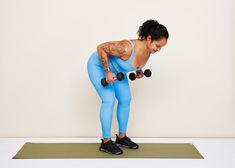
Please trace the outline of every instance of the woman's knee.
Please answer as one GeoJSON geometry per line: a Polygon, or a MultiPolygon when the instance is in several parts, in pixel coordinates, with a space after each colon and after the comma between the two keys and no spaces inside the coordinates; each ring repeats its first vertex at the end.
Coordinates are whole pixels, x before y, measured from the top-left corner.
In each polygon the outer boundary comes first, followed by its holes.
{"type": "Polygon", "coordinates": [[[115,101],[115,97],[108,97],[106,98],[102,98],[102,104],[105,104],[114,105],[115,101]]]}
{"type": "Polygon", "coordinates": [[[130,103],[132,99],[131,95],[128,95],[120,97],[119,96],[118,101],[119,103],[126,104],[130,103]]]}

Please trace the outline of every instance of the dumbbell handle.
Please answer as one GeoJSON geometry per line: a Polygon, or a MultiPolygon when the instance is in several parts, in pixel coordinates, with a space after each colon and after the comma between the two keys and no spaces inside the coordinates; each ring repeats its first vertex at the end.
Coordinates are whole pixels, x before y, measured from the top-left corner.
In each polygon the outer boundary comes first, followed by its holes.
{"type": "MultiPolygon", "coordinates": [[[[103,81],[104,79],[106,83],[107,82],[108,83],[106,79],[107,78],[103,78],[103,81]]],[[[118,80],[116,79],[118,78],[114,77],[114,81],[118,80]]]]}
{"type": "MultiPolygon", "coordinates": [[[[114,81],[118,80],[120,81],[124,79],[124,74],[120,72],[117,74],[118,75],[114,77],[114,81]],[[119,76],[119,79],[118,78],[119,76]]],[[[101,80],[101,84],[104,86],[108,85],[108,81],[107,83],[106,78],[104,78],[101,80]]]]}
{"type": "MultiPolygon", "coordinates": [[[[133,72],[129,74],[129,78],[132,80],[135,80],[137,76],[137,74],[133,72]]],[[[144,76],[149,77],[151,76],[151,71],[148,69],[147,68],[144,72],[144,76]]]]}
{"type": "MultiPolygon", "coordinates": [[[[114,79],[114,81],[118,80],[117,77],[112,78],[114,79]]],[[[106,79],[106,78],[105,77],[105,79],[106,79]]]]}

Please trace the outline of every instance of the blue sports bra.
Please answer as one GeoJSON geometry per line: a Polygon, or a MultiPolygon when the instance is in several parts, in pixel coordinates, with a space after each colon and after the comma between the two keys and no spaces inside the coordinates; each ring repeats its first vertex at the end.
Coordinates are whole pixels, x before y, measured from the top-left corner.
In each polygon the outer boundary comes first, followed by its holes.
{"type": "MultiPolygon", "coordinates": [[[[118,66],[123,69],[122,70],[123,72],[123,70],[127,72],[132,71],[139,70],[143,68],[145,66],[141,66],[136,68],[132,67],[131,63],[132,65],[133,56],[134,58],[135,48],[133,42],[131,40],[127,40],[131,43],[132,50],[131,55],[128,60],[124,60],[120,59],[120,57],[113,56],[111,55],[112,62],[116,68],[116,66],[118,66]]],[[[150,57],[150,54],[149,55],[150,57]]]]}

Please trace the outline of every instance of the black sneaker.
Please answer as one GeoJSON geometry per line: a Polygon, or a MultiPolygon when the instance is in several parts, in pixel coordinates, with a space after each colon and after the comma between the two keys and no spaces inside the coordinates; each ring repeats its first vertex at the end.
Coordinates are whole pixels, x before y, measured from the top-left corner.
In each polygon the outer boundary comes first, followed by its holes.
{"type": "Polygon", "coordinates": [[[140,146],[132,141],[131,140],[130,138],[126,136],[120,139],[116,133],[116,139],[115,144],[116,142],[117,146],[125,147],[131,149],[138,149],[139,147],[140,146]]]}
{"type": "Polygon", "coordinates": [[[104,142],[103,138],[102,140],[101,138],[102,142],[99,149],[100,151],[112,154],[114,154],[118,155],[123,154],[123,153],[122,149],[117,146],[111,139],[105,143],[104,142]]]}

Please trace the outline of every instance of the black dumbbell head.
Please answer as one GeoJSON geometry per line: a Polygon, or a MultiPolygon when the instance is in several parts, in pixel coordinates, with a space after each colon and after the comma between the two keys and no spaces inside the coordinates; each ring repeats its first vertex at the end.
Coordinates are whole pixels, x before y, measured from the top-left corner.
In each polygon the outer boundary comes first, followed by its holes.
{"type": "Polygon", "coordinates": [[[144,71],[144,74],[146,77],[150,77],[152,73],[151,74],[151,70],[147,69],[144,71]]]}
{"type": "Polygon", "coordinates": [[[136,79],[136,74],[134,73],[130,73],[129,75],[129,79],[133,81],[134,80],[136,79]]]}
{"type": "Polygon", "coordinates": [[[119,74],[118,72],[116,76],[117,80],[122,81],[124,78],[124,74],[121,72],[119,72],[119,74]]]}
{"type": "Polygon", "coordinates": [[[108,81],[107,83],[106,78],[103,78],[101,81],[102,86],[107,86],[108,85],[108,81]]]}

